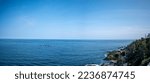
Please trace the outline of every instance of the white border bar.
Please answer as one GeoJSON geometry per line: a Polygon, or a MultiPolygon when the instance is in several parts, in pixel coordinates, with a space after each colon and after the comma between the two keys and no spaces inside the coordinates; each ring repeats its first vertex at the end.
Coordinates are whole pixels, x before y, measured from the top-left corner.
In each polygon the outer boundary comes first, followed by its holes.
{"type": "Polygon", "coordinates": [[[0,66],[0,79],[1,83],[73,83],[106,83],[133,83],[138,82],[150,81],[150,76],[149,78],[150,72],[150,67],[148,66],[0,66]],[[126,78],[120,79],[78,79],[78,72],[80,71],[95,71],[93,72],[102,71],[114,71],[112,72],[119,71],[135,71],[135,79],[124,79],[126,78]],[[69,79],[15,79],[15,75],[17,72],[18,74],[20,70],[21,72],[26,73],[34,72],[41,73],[48,73],[53,72],[62,73],[66,71],[72,75],[74,75],[76,76],[69,79]]]}

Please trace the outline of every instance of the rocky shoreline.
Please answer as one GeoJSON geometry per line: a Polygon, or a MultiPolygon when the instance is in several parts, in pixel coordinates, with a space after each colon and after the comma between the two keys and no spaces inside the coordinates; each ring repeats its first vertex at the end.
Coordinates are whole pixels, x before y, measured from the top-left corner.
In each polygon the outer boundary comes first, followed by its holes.
{"type": "Polygon", "coordinates": [[[122,47],[116,50],[109,52],[108,53],[104,60],[106,61],[108,61],[100,65],[103,66],[150,66],[150,34],[149,34],[144,38],[143,38],[136,40],[127,46],[126,47],[122,47]]]}

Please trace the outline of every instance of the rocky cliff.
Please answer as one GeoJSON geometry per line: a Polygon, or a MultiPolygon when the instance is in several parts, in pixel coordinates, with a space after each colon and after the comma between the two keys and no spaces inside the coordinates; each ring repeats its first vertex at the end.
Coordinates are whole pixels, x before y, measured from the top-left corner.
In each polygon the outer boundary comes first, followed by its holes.
{"type": "Polygon", "coordinates": [[[105,63],[101,65],[107,66],[111,65],[116,66],[146,66],[150,64],[150,39],[149,34],[147,37],[136,40],[130,44],[126,47],[122,48],[118,50],[113,50],[115,51],[108,52],[108,54],[106,58],[103,60],[107,60],[108,62],[109,63],[105,63]]]}

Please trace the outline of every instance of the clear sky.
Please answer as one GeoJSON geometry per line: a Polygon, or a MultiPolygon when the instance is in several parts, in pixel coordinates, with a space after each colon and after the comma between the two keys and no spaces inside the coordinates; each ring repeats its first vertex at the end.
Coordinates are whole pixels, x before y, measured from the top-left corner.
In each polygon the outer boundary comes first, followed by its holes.
{"type": "Polygon", "coordinates": [[[35,39],[134,39],[139,38],[150,32],[150,0],[0,0],[0,38],[8,38],[35,39]]]}

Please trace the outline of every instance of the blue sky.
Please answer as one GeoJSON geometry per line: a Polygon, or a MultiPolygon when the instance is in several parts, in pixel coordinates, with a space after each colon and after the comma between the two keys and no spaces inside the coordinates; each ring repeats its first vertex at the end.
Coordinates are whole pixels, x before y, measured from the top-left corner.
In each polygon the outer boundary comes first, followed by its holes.
{"type": "Polygon", "coordinates": [[[150,0],[0,0],[0,38],[31,39],[136,39],[141,37],[150,32],[150,0]]]}

